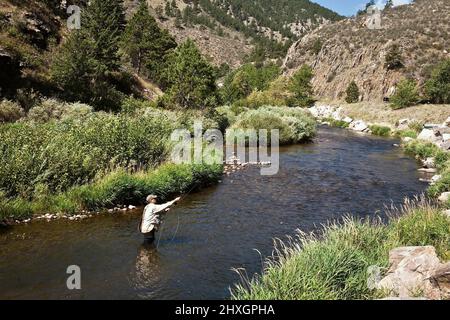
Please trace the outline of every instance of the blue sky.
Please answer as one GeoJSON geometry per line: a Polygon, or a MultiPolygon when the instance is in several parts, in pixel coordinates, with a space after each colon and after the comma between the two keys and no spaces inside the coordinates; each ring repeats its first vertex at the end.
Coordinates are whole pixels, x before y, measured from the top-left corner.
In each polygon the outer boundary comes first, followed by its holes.
{"type": "MultiPolygon", "coordinates": [[[[349,16],[353,15],[360,9],[365,7],[365,4],[369,2],[369,0],[311,0],[323,6],[331,9],[337,12],[342,15],[349,16]]],[[[405,4],[411,2],[408,0],[394,0],[394,4],[397,5],[405,4]]],[[[382,4],[380,3],[385,3],[385,0],[377,0],[377,3],[382,4]]]]}

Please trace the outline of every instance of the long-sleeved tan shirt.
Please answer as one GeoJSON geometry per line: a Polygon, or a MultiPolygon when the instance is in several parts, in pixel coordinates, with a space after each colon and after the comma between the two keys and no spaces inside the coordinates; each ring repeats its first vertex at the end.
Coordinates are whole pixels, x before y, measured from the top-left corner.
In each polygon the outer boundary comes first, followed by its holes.
{"type": "Polygon", "coordinates": [[[164,211],[172,206],[176,202],[172,201],[165,204],[159,205],[152,203],[146,206],[144,210],[143,217],[141,225],[141,233],[148,233],[152,231],[157,229],[161,222],[161,215],[164,211]]]}

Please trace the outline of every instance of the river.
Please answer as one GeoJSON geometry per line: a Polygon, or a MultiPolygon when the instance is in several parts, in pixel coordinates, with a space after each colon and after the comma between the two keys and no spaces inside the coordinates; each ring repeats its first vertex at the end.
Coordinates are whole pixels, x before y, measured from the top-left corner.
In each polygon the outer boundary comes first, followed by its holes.
{"type": "Polygon", "coordinates": [[[143,209],[131,212],[99,216],[79,222],[62,221],[33,223],[0,230],[0,299],[222,299],[231,297],[229,289],[239,278],[232,268],[246,268],[249,275],[261,270],[263,257],[271,254],[275,236],[286,240],[286,235],[294,235],[296,229],[310,231],[333,219],[338,219],[347,214],[359,217],[383,215],[384,205],[400,204],[403,198],[423,192],[427,185],[419,181],[418,163],[392,144],[397,140],[356,134],[347,130],[321,127],[314,143],[280,148],[280,172],[274,176],[260,176],[258,168],[249,168],[227,177],[218,185],[188,196],[166,217],[163,228],[157,237],[157,248],[141,246],[142,238],[136,229],[143,209]],[[66,286],[66,270],[69,265],[78,265],[81,269],[82,290],[69,291],[66,286]]]}

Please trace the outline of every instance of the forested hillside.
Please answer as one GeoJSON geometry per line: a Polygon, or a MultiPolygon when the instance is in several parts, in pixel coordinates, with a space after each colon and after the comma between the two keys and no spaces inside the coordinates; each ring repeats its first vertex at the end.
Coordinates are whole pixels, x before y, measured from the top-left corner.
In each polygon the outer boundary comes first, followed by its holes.
{"type": "MultiPolygon", "coordinates": [[[[284,56],[289,46],[302,35],[320,25],[341,19],[340,15],[307,0],[297,1],[293,0],[271,1],[267,0],[259,1],[229,0],[148,0],[158,21],[174,35],[177,40],[183,41],[187,38],[193,38],[204,54],[210,57],[217,64],[226,61],[234,67],[240,64],[245,59],[253,59],[263,54],[270,58],[279,58],[284,56]]],[[[138,1],[132,0],[128,2],[131,7],[138,1]]]]}

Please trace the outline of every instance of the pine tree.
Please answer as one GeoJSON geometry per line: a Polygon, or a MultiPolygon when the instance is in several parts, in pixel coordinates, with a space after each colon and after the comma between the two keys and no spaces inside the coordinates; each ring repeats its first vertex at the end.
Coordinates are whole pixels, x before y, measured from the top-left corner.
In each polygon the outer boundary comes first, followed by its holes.
{"type": "Polygon", "coordinates": [[[432,73],[431,77],[426,83],[425,88],[426,94],[429,100],[434,103],[441,104],[450,104],[450,59],[447,59],[435,67],[432,73]]]}
{"type": "Polygon", "coordinates": [[[391,104],[392,109],[398,109],[408,107],[414,105],[418,103],[420,98],[418,93],[417,84],[414,80],[409,79],[401,80],[397,86],[395,94],[390,98],[391,104]]]}
{"type": "Polygon", "coordinates": [[[167,77],[170,87],[167,98],[170,104],[175,107],[203,109],[216,106],[218,97],[216,83],[216,75],[212,66],[206,61],[193,41],[189,39],[177,48],[171,55],[170,62],[167,69],[167,77]]]}
{"type": "Polygon", "coordinates": [[[403,58],[401,54],[400,48],[398,44],[393,44],[386,56],[385,61],[385,67],[389,70],[393,70],[398,69],[403,67],[403,58]]]}
{"type": "Polygon", "coordinates": [[[360,94],[359,89],[355,81],[352,81],[349,85],[346,91],[346,97],[345,99],[347,103],[355,103],[359,102],[359,96],[360,94]]]}
{"type": "Polygon", "coordinates": [[[105,1],[101,0],[91,0],[90,4],[82,18],[82,28],[71,33],[57,54],[51,68],[52,79],[63,91],[66,99],[89,103],[98,109],[115,109],[120,102],[121,95],[110,82],[110,72],[118,70],[120,63],[118,51],[119,41],[125,22],[122,0],[105,1]]]}
{"type": "Polygon", "coordinates": [[[156,16],[159,20],[163,20],[164,18],[164,10],[162,6],[160,5],[158,5],[155,10],[156,16]]]}
{"type": "Polygon", "coordinates": [[[172,8],[170,4],[170,2],[166,1],[165,4],[165,8],[164,8],[166,16],[171,17],[173,15],[172,12],[172,8]]]}
{"type": "Polygon", "coordinates": [[[388,0],[385,6],[385,8],[392,8],[394,5],[393,0],[388,0]]]}
{"type": "Polygon", "coordinates": [[[82,17],[82,32],[86,38],[92,39],[93,45],[92,50],[96,60],[99,64],[100,68],[104,67],[108,70],[116,70],[120,64],[120,60],[118,52],[120,38],[125,27],[125,14],[122,0],[111,0],[107,1],[101,0],[91,0],[86,12],[82,17]]]}
{"type": "Polygon", "coordinates": [[[313,97],[313,89],[311,83],[313,77],[313,73],[312,68],[304,64],[293,76],[289,84],[290,90],[294,95],[292,103],[293,104],[303,107],[308,107],[312,105],[315,101],[313,97]]]}
{"type": "Polygon", "coordinates": [[[176,9],[175,12],[175,27],[178,28],[182,28],[182,20],[183,20],[181,11],[178,9],[176,9]]]}

